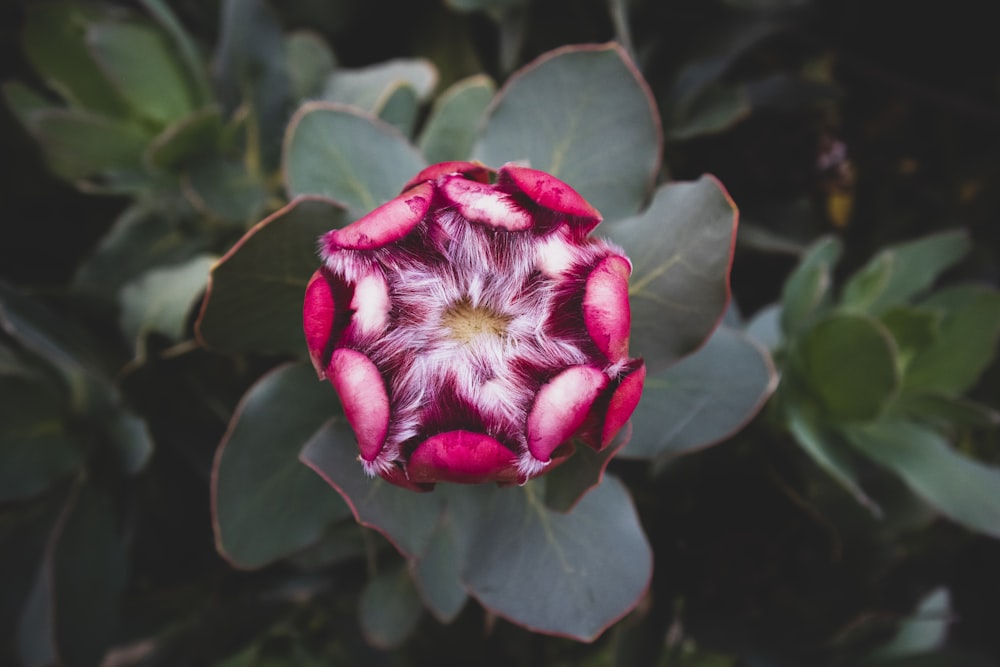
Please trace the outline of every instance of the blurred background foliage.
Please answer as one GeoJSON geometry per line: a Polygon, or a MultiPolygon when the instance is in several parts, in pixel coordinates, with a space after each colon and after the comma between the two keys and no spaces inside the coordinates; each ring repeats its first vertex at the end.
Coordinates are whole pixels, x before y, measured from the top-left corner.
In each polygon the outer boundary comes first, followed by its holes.
{"type": "MultiPolygon", "coordinates": [[[[1000,514],[997,335],[998,330],[1000,61],[983,5],[807,0],[624,1],[459,0],[369,3],[360,0],[63,2],[8,0],[0,4],[4,234],[0,249],[0,430],[0,663],[35,665],[483,664],[564,665],[1000,665],[1000,514]],[[646,78],[662,115],[664,144],[659,182],[717,175],[741,210],[732,280],[734,306],[703,352],[725,349],[725,338],[747,334],[769,350],[782,382],[759,416],[718,446],[684,456],[676,454],[713,441],[705,432],[682,444],[634,442],[610,466],[632,493],[656,562],[651,590],[635,611],[591,644],[537,635],[468,603],[440,621],[426,614],[404,563],[383,537],[345,521],[243,571],[219,557],[210,512],[213,456],[242,395],[289,354],[287,348],[210,351],[193,341],[194,324],[209,267],[298,186],[281,169],[286,124],[303,101],[322,99],[347,103],[400,129],[429,158],[468,155],[477,136],[470,124],[510,75],[542,53],[564,45],[619,40],[646,78]],[[446,99],[453,102],[449,133],[432,130],[446,99]]],[[[675,380],[710,378],[703,354],[676,365],[675,380]]],[[[655,428],[665,417],[639,409],[635,427],[655,428]]],[[[346,516],[334,493],[330,493],[325,520],[346,516]]]]}

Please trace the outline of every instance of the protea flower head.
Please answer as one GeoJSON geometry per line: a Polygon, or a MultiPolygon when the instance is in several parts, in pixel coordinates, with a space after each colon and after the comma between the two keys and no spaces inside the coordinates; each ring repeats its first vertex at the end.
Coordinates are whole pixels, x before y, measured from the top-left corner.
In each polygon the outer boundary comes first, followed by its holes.
{"type": "Polygon", "coordinates": [[[601,220],[600,214],[567,184],[541,171],[510,164],[495,171],[476,163],[452,162],[429,166],[405,186],[402,194],[346,227],[325,233],[320,241],[323,264],[308,284],[304,304],[304,330],[312,360],[321,378],[328,378],[338,393],[357,440],[364,471],[401,486],[423,490],[438,481],[522,483],[561,462],[572,453],[574,437],[597,449],[605,448],[628,420],[639,399],[646,371],[641,360],[628,358],[630,315],[627,291],[631,264],[618,247],[587,235],[601,220]]]}

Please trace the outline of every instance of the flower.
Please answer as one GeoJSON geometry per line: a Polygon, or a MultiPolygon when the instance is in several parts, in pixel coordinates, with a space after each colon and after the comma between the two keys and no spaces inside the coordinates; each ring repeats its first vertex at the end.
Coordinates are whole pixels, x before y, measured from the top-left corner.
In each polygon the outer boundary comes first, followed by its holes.
{"type": "Polygon", "coordinates": [[[323,264],[309,282],[304,299],[304,330],[312,361],[320,377],[333,383],[356,437],[364,470],[398,485],[420,490],[442,481],[464,483],[522,483],[562,462],[572,453],[574,436],[598,450],[607,447],[631,415],[640,397],[646,370],[641,360],[628,358],[630,319],[627,282],[632,266],[619,247],[587,235],[601,220],[600,214],[567,184],[543,172],[509,163],[495,172],[479,163],[451,162],[430,166],[408,183],[399,196],[346,227],[325,233],[319,241],[323,264]]]}

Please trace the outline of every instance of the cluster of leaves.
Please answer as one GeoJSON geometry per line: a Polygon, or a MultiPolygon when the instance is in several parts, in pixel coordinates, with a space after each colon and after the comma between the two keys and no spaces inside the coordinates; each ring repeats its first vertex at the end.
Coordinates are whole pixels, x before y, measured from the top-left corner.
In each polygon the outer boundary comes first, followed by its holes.
{"type": "MultiPolygon", "coordinates": [[[[788,28],[787,12],[809,2],[726,0],[728,21],[701,26],[697,44],[665,67],[646,67],[672,28],[658,32],[659,3],[609,3],[615,44],[556,47],[524,66],[521,55],[540,39],[530,28],[542,5],[521,0],[448,0],[447,11],[486,19],[497,34],[494,74],[457,75],[448,58],[397,58],[364,67],[342,67],[324,39],[311,31],[286,32],[264,0],[223,0],[211,61],[164,0],[140,0],[141,10],[57,0],[27,5],[22,46],[46,91],[9,81],[2,87],[9,110],[39,145],[51,171],[86,192],[126,195],[131,203],[80,266],[66,294],[43,300],[0,286],[0,583],[0,661],[96,665],[110,647],[135,643],[114,657],[129,664],[167,664],[199,655],[202,662],[225,665],[371,663],[376,654],[351,636],[356,626],[371,647],[441,653],[433,636],[498,641],[519,628],[596,644],[586,649],[551,638],[531,661],[591,659],[613,664],[734,665],[741,655],[778,665],[760,644],[733,645],[692,622],[702,601],[670,571],[682,538],[669,534],[673,514],[707,501],[687,454],[737,436],[726,452],[761,451],[789,437],[802,449],[795,506],[826,508],[820,469],[871,513],[864,530],[901,545],[901,514],[917,512],[922,530],[939,514],[976,533],[1000,538],[1000,478],[980,435],[997,424],[997,412],[964,397],[992,362],[1000,326],[1000,295],[982,285],[930,289],[970,248],[964,233],[946,233],[886,249],[834,291],[841,241],[826,237],[803,251],[778,303],[744,323],[731,300],[729,277],[736,241],[736,206],[715,177],[664,183],[662,158],[689,142],[734,129],[757,112],[790,106],[827,109],[833,98],[827,66],[811,61],[793,72],[746,62],[788,28]],[[334,393],[308,366],[300,325],[303,289],[317,265],[315,238],[392,198],[427,163],[473,159],[495,167],[514,159],[551,173],[577,188],[606,218],[598,230],[631,256],[632,352],[648,364],[646,389],[627,432],[600,455],[582,446],[568,463],[520,488],[445,486],[419,495],[364,477],[334,393]],[[139,495],[165,486],[155,460],[175,454],[172,431],[218,449],[202,468],[222,578],[239,590],[215,616],[186,592],[165,605],[142,598],[147,573],[128,570],[145,526],[139,495]],[[192,434],[181,409],[164,409],[192,388],[193,400],[224,423],[192,434]],[[216,627],[235,628],[236,639],[202,638],[216,627]],[[121,617],[121,600],[143,609],[138,620],[121,617]],[[663,508],[667,489],[679,488],[680,508],[663,508]],[[236,390],[218,388],[219,370],[236,390]]],[[[925,586],[906,602],[915,610],[855,642],[821,628],[824,656],[863,656],[872,664],[939,658],[953,604],[948,589],[925,586]]],[[[742,225],[740,240],[752,251],[798,251],[797,243],[759,225],[742,225]]],[[[832,622],[852,628],[861,607],[832,622]]],[[[846,521],[830,531],[852,534],[846,521]]]]}

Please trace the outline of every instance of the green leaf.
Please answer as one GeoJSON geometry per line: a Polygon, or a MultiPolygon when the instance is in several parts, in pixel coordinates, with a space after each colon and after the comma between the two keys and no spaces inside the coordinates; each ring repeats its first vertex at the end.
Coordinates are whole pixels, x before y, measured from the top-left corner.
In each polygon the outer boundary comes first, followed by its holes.
{"type": "Polygon", "coordinates": [[[904,369],[912,355],[933,343],[938,334],[942,313],[933,309],[902,306],[897,306],[889,309],[880,316],[880,320],[893,337],[900,354],[900,363],[904,369]]]}
{"type": "Polygon", "coordinates": [[[632,425],[628,422],[602,451],[596,451],[590,446],[578,441],[573,443],[575,450],[572,456],[546,475],[545,492],[545,504],[551,509],[561,512],[569,512],[584,495],[600,484],[606,469],[611,460],[629,441],[632,435],[632,425]]]}
{"type": "Polygon", "coordinates": [[[747,322],[744,330],[747,336],[756,341],[772,352],[779,349],[783,343],[783,337],[780,324],[781,318],[781,307],[776,303],[761,309],[747,322]]]}
{"type": "Polygon", "coordinates": [[[26,8],[26,17],[22,38],[22,45],[27,58],[46,83],[75,106],[94,113],[116,117],[125,116],[127,107],[119,92],[106,77],[86,45],[86,33],[91,23],[107,18],[106,10],[91,4],[65,1],[61,2],[30,3],[26,8]]]}
{"type": "Polygon", "coordinates": [[[360,601],[359,614],[360,625],[365,638],[369,643],[379,649],[386,650],[397,647],[412,635],[423,614],[423,608],[409,573],[404,566],[387,572],[381,573],[369,581],[362,592],[360,601]]]}
{"type": "Polygon", "coordinates": [[[22,377],[0,376],[0,393],[4,398],[0,403],[0,503],[33,497],[46,490],[54,482],[67,476],[82,465],[84,458],[81,446],[66,429],[67,408],[64,396],[55,388],[22,377]]]}
{"type": "Polygon", "coordinates": [[[808,408],[797,403],[791,390],[785,397],[785,412],[789,431],[803,450],[838,483],[853,496],[858,503],[866,508],[876,517],[882,517],[882,510],[876,502],[870,498],[861,486],[849,457],[850,451],[835,432],[824,426],[815,416],[810,414],[808,408]]]}
{"type": "Polygon", "coordinates": [[[198,101],[186,69],[175,53],[170,39],[154,26],[136,22],[108,21],[89,25],[87,33],[87,43],[100,67],[136,113],[150,122],[166,125],[183,117],[195,109],[198,101]]]}
{"type": "Polygon", "coordinates": [[[419,107],[419,101],[416,90],[408,83],[402,82],[395,85],[388,93],[377,110],[378,117],[383,121],[396,128],[406,137],[412,136],[416,123],[419,107]]]}
{"type": "Polygon", "coordinates": [[[948,628],[954,618],[948,589],[941,587],[933,590],[923,597],[911,616],[902,622],[894,637],[871,653],[866,658],[866,662],[886,660],[927,653],[944,645],[947,637],[948,628]]]}
{"type": "Polygon", "coordinates": [[[868,425],[852,427],[844,430],[847,440],[866,456],[897,474],[916,493],[945,516],[971,530],[998,538],[1000,533],[1000,471],[997,467],[977,462],[958,453],[938,433],[909,421],[885,419],[868,425]]]}
{"type": "Polygon", "coordinates": [[[412,568],[415,584],[425,605],[439,622],[447,624],[455,620],[467,601],[468,596],[460,577],[462,562],[461,539],[456,533],[455,523],[449,511],[445,511],[425,550],[419,557],[412,568]]]}
{"type": "Polygon", "coordinates": [[[958,427],[993,428],[1000,426],[1000,412],[995,408],[979,404],[963,398],[949,395],[929,393],[910,394],[904,393],[892,405],[892,414],[928,424],[946,431],[958,427]]]}
{"type": "Polygon", "coordinates": [[[250,146],[259,149],[260,160],[265,167],[275,166],[280,161],[281,139],[288,117],[291,98],[291,81],[287,69],[286,40],[276,16],[265,0],[224,0],[222,4],[220,34],[215,60],[214,72],[218,93],[227,115],[231,115],[240,107],[248,103],[253,119],[248,125],[251,135],[248,140],[250,146]]]}
{"type": "Polygon", "coordinates": [[[647,199],[660,163],[662,139],[657,112],[648,87],[620,45],[566,47],[546,54],[511,77],[489,109],[487,122],[472,155],[488,165],[499,166],[509,161],[527,161],[531,167],[545,171],[568,183],[610,220],[635,214],[647,199]]]}
{"type": "Polygon", "coordinates": [[[647,589],[652,570],[651,551],[626,488],[614,477],[605,476],[602,484],[584,496],[570,513],[555,512],[545,507],[540,480],[520,488],[493,489],[481,499],[474,525],[464,525],[461,530],[475,531],[469,542],[462,576],[472,595],[491,611],[533,631],[590,641],[633,608],[647,589]]]}
{"type": "Polygon", "coordinates": [[[245,226],[258,221],[266,206],[269,194],[265,184],[256,176],[248,171],[247,166],[243,161],[218,157],[201,160],[186,174],[184,179],[185,193],[196,208],[209,216],[227,221],[240,223],[245,226]]]}
{"type": "Polygon", "coordinates": [[[190,162],[194,159],[211,153],[219,148],[223,131],[221,113],[217,106],[207,106],[191,113],[171,124],[152,140],[148,146],[144,158],[145,162],[152,167],[165,170],[174,170],[190,162]]]}
{"type": "Polygon", "coordinates": [[[267,374],[247,392],[237,409],[217,453],[212,478],[213,515],[217,549],[233,564],[242,568],[258,568],[291,554],[319,540],[330,523],[348,516],[348,509],[329,488],[298,460],[300,450],[338,408],[335,394],[329,386],[318,381],[311,367],[301,364],[283,366],[267,374]]]}
{"type": "Polygon", "coordinates": [[[139,0],[148,13],[155,19],[171,38],[179,59],[186,69],[187,75],[192,82],[198,107],[207,103],[214,98],[202,58],[197,46],[191,36],[184,28],[165,0],[139,0]]]}
{"type": "Polygon", "coordinates": [[[464,12],[480,11],[491,12],[505,11],[528,4],[528,0],[445,0],[446,4],[454,10],[464,12]]]}
{"type": "Polygon", "coordinates": [[[325,81],[335,68],[335,57],[321,36],[313,32],[301,30],[292,33],[286,38],[287,67],[291,82],[292,94],[295,100],[313,99],[320,95],[325,81]]]}
{"type": "Polygon", "coordinates": [[[42,109],[30,114],[28,129],[42,146],[51,169],[62,178],[72,181],[98,176],[115,169],[138,171],[142,169],[142,157],[147,145],[152,137],[142,128],[130,122],[67,109],[42,109]]]}
{"type": "Polygon", "coordinates": [[[848,311],[878,314],[893,306],[905,304],[930,287],[940,274],[964,257],[970,249],[970,241],[967,234],[961,231],[949,231],[884,249],[846,282],[842,294],[842,306],[848,311]]]}
{"type": "Polygon", "coordinates": [[[7,107],[12,114],[25,129],[30,131],[31,116],[36,112],[45,109],[56,109],[51,102],[32,88],[17,81],[5,81],[2,85],[2,93],[7,107]]]}
{"type": "Polygon", "coordinates": [[[748,117],[751,112],[750,101],[742,87],[719,84],[709,88],[678,113],[671,116],[668,131],[669,139],[674,141],[691,139],[699,136],[719,133],[728,129],[748,117]]]}
{"type": "Polygon", "coordinates": [[[872,420],[879,416],[898,390],[900,380],[897,367],[895,346],[890,334],[878,321],[864,316],[843,314],[830,316],[820,321],[803,334],[795,351],[795,370],[817,398],[827,419],[834,422],[844,422],[872,420]]]}
{"type": "Polygon", "coordinates": [[[324,88],[321,99],[325,101],[351,106],[374,115],[385,106],[385,100],[402,84],[408,84],[416,93],[417,100],[423,101],[427,99],[436,85],[438,77],[437,70],[430,61],[420,58],[412,59],[396,59],[357,69],[338,68],[329,78],[324,88]]]}
{"type": "Polygon", "coordinates": [[[197,336],[206,346],[231,352],[252,352],[306,356],[306,349],[302,329],[302,307],[305,289],[309,279],[320,263],[316,253],[317,240],[322,233],[344,224],[343,210],[330,201],[301,197],[252,228],[213,268],[208,289],[196,327],[197,336]]]}
{"type": "Polygon", "coordinates": [[[301,459],[340,493],[351,508],[358,522],[383,534],[404,555],[412,558],[424,553],[430,544],[444,507],[444,494],[435,492],[421,494],[395,486],[379,478],[368,478],[359,463],[355,435],[345,420],[331,420],[307,443],[301,454],[301,459]]]}
{"type": "Polygon", "coordinates": [[[290,197],[306,194],[325,196],[342,203],[348,208],[350,219],[356,219],[397,196],[401,188],[426,165],[421,155],[395,128],[347,107],[323,102],[304,104],[290,121],[286,137],[284,167],[287,191],[290,197]]]}
{"type": "Polygon", "coordinates": [[[635,458],[656,458],[672,456],[717,443],[735,433],[759,411],[777,384],[776,374],[768,353],[741,332],[723,326],[718,328],[702,348],[665,370],[647,376],[641,400],[632,417],[633,435],[621,456],[635,458]]]}
{"type": "Polygon", "coordinates": [[[142,199],[125,210],[101,240],[95,250],[79,267],[73,281],[73,289],[109,298],[116,297],[120,289],[152,268],[180,264],[216,245],[215,235],[197,229],[192,222],[195,212],[180,196],[142,199]]]}
{"type": "Polygon", "coordinates": [[[650,372],[655,374],[698,347],[709,335],[720,319],[729,301],[729,276],[736,228],[737,210],[723,188],[714,178],[706,176],[695,182],[667,184],[658,189],[649,208],[638,216],[599,227],[599,231],[624,248],[634,267],[630,282],[630,297],[632,322],[631,353],[644,358],[650,372]]]}
{"type": "Polygon", "coordinates": [[[484,75],[476,75],[456,82],[441,94],[435,101],[419,139],[418,144],[430,164],[455,160],[467,160],[471,156],[475,140],[486,109],[495,93],[496,87],[492,80],[484,75]]]}
{"type": "Polygon", "coordinates": [[[833,293],[833,268],[840,257],[842,250],[842,244],[838,239],[831,237],[824,237],[815,242],[806,252],[798,265],[785,282],[782,295],[781,305],[782,309],[781,320],[782,329],[786,337],[791,337],[805,329],[815,318],[821,315],[829,308],[833,293]]]}
{"type": "Polygon", "coordinates": [[[121,291],[121,327],[130,340],[134,341],[140,357],[144,356],[145,338],[154,332],[164,335],[173,342],[181,341],[187,328],[190,312],[199,299],[206,285],[209,273],[216,262],[216,257],[208,255],[199,255],[181,264],[151,270],[141,275],[137,280],[126,285],[121,291]]]}
{"type": "Polygon", "coordinates": [[[983,286],[958,286],[936,292],[919,304],[922,308],[936,310],[942,314],[934,342],[916,351],[909,360],[903,380],[905,392],[929,392],[959,395],[970,389],[995,356],[998,337],[1000,337],[1000,292],[983,286]]]}
{"type": "Polygon", "coordinates": [[[103,424],[108,444],[115,449],[123,472],[127,475],[135,475],[142,471],[149,462],[153,454],[154,444],[151,434],[144,420],[122,409],[118,409],[103,424]]]}

